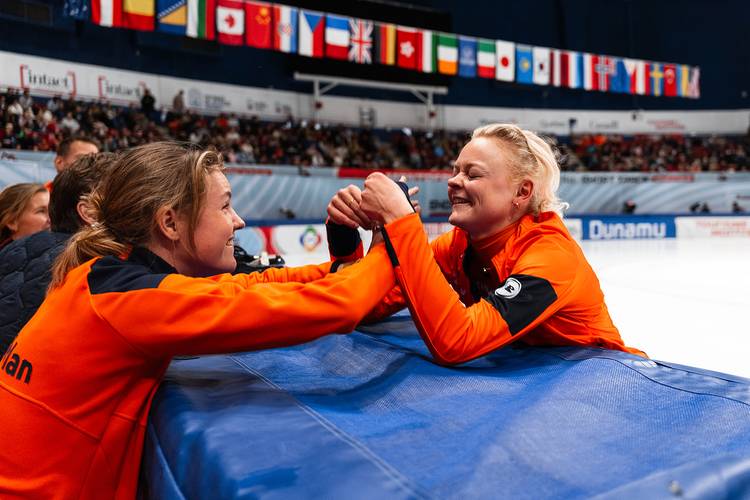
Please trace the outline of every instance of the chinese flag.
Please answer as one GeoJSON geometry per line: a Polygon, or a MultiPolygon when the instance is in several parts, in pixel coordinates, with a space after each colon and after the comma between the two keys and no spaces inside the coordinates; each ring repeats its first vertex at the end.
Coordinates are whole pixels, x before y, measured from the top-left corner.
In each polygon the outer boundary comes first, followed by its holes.
{"type": "Polygon", "coordinates": [[[245,3],[246,35],[246,44],[250,46],[261,48],[272,48],[273,31],[272,12],[272,8],[269,3],[249,1],[245,3]]]}
{"type": "Polygon", "coordinates": [[[677,80],[676,65],[672,64],[664,64],[664,95],[673,97],[677,95],[677,80]]]}

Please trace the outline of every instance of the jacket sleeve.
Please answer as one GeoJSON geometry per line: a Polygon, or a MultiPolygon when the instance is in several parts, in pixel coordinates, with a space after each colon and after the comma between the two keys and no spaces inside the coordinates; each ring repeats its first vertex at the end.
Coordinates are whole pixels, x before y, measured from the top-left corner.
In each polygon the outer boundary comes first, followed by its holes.
{"type": "Polygon", "coordinates": [[[257,283],[248,275],[223,275],[210,278],[192,278],[174,274],[167,275],[157,287],[121,292],[110,292],[91,295],[92,304],[97,313],[132,347],[150,357],[180,354],[203,354],[261,349],[303,343],[329,333],[351,331],[367,312],[371,310],[394,285],[394,276],[383,245],[378,245],[360,262],[341,271],[307,283],[257,283]]]}
{"type": "Polygon", "coordinates": [[[330,272],[331,266],[331,262],[327,262],[322,264],[294,267],[274,268],[270,268],[263,271],[247,274],[241,274],[235,275],[238,281],[244,283],[248,286],[252,284],[263,283],[271,283],[292,282],[307,283],[321,278],[325,276],[330,272]]]}
{"type": "Polygon", "coordinates": [[[419,332],[435,359],[441,364],[457,364],[473,359],[517,340],[559,310],[563,302],[559,297],[564,296],[575,275],[575,266],[570,266],[572,255],[562,246],[540,240],[531,242],[506,281],[489,296],[468,307],[463,304],[442,273],[424,233],[409,228],[422,225],[416,216],[410,215],[386,225],[386,244],[389,248],[397,279],[419,332]]]}

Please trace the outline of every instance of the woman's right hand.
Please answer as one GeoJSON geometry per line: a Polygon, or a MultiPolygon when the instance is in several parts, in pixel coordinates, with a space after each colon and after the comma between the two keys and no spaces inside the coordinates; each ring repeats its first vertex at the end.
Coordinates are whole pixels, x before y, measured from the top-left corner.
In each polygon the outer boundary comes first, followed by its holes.
{"type": "Polygon", "coordinates": [[[329,202],[327,209],[329,220],[334,223],[347,226],[353,228],[361,227],[368,230],[372,228],[373,223],[369,217],[362,211],[360,207],[362,197],[360,188],[354,185],[350,185],[344,188],[339,189],[329,202]]]}

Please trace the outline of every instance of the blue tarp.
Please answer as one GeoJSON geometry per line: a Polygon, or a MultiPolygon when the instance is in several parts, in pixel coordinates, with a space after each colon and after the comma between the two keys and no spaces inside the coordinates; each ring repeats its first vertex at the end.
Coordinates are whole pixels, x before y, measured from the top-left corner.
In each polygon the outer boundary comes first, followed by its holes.
{"type": "Polygon", "coordinates": [[[298,347],[175,361],[153,403],[144,455],[142,487],[147,498],[343,498],[591,498],[729,498],[750,497],[750,380],[599,349],[510,347],[456,368],[433,364],[409,317],[402,315],[345,336],[330,336],[298,347]]]}

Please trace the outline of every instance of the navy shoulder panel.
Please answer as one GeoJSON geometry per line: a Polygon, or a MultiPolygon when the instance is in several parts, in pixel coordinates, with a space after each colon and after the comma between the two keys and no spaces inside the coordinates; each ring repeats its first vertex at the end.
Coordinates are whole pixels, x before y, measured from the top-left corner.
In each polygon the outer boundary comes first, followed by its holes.
{"type": "Polygon", "coordinates": [[[508,325],[510,333],[514,335],[522,330],[530,324],[558,299],[556,293],[550,282],[545,279],[528,275],[517,274],[509,276],[502,285],[484,299],[494,306],[500,313],[508,325]]]}
{"type": "Polygon", "coordinates": [[[155,273],[145,265],[111,256],[107,256],[96,261],[92,266],[88,276],[88,284],[92,295],[114,292],[125,292],[153,288],[157,288],[161,282],[168,274],[155,273]]]}

